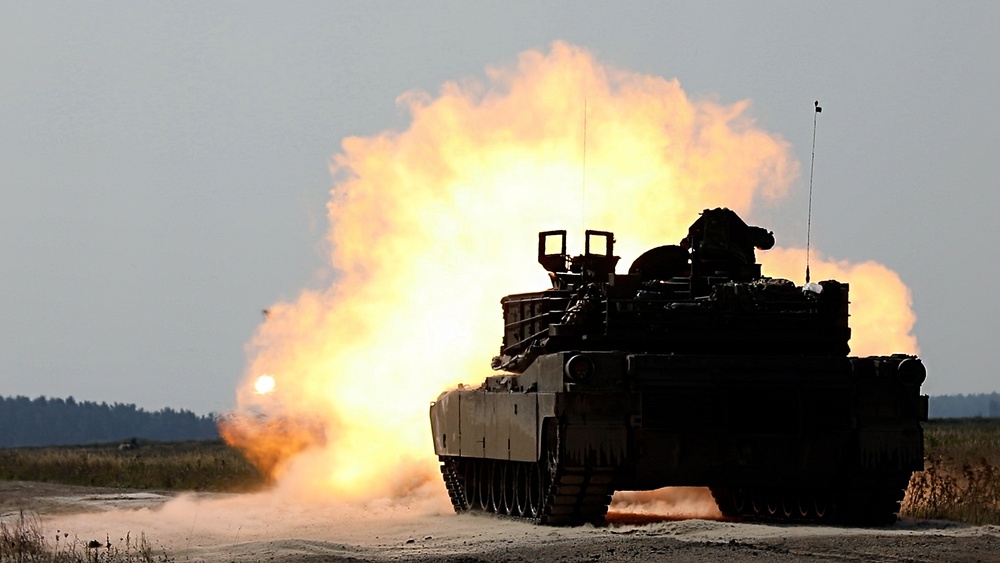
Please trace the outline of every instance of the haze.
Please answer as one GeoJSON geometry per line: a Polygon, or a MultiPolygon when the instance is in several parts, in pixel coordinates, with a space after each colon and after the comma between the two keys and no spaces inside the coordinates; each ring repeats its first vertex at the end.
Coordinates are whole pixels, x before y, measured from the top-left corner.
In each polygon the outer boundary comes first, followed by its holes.
{"type": "Polygon", "coordinates": [[[548,50],[555,39],[578,45],[614,67],[679,80],[688,95],[730,103],[749,98],[756,125],[789,141],[803,169],[788,198],[755,207],[749,221],[773,229],[782,246],[804,246],[814,99],[822,104],[817,141],[812,240],[830,259],[881,262],[896,271],[912,291],[918,343],[931,375],[923,390],[935,394],[997,391],[989,350],[1000,328],[1000,308],[993,294],[1000,264],[996,259],[1000,129],[992,95],[1000,86],[1000,47],[991,30],[1000,8],[987,3],[712,3],[635,3],[622,7],[582,3],[520,3],[486,8],[462,3],[298,3],[288,6],[221,3],[8,3],[0,8],[0,170],[4,197],[0,212],[0,286],[6,299],[0,322],[0,394],[61,397],[218,412],[231,408],[247,362],[243,348],[271,304],[329,284],[326,206],[332,184],[327,164],[345,137],[406,128],[407,116],[395,99],[415,89],[435,94],[444,81],[483,77],[486,66],[511,65],[525,49],[548,50]]]}

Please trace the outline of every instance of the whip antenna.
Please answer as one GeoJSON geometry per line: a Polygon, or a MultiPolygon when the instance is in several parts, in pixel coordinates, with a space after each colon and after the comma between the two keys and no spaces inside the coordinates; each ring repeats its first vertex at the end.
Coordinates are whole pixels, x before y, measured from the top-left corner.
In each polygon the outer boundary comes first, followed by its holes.
{"type": "Polygon", "coordinates": [[[587,99],[584,100],[583,123],[583,155],[582,178],[581,207],[581,230],[585,232],[586,226],[586,158],[587,136],[587,99]]]}
{"type": "Polygon", "coordinates": [[[807,219],[807,251],[806,258],[805,281],[808,285],[810,281],[810,270],[809,266],[810,262],[811,222],[811,213],[813,186],[813,178],[815,157],[816,134],[818,113],[822,113],[822,109],[819,105],[819,101],[815,101],[814,122],[812,144],[812,150],[810,171],[809,184],[808,208],[807,219]]]}

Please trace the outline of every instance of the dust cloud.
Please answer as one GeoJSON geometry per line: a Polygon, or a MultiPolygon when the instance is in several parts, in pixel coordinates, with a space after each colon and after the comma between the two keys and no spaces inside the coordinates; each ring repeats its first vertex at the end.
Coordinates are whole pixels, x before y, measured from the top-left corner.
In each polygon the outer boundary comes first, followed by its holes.
{"type": "Polygon", "coordinates": [[[724,518],[707,487],[670,487],[650,491],[622,491],[615,493],[607,519],[610,524],[624,523],[649,522],[663,520],[673,520],[693,518],[715,520],[724,518]]]}
{"type": "Polygon", "coordinates": [[[227,560],[239,553],[247,552],[259,559],[270,544],[293,538],[301,543],[335,540],[344,544],[374,548],[384,544],[396,547],[417,534],[424,532],[452,513],[450,504],[432,491],[414,491],[403,502],[381,499],[361,503],[315,498],[309,501],[298,495],[290,495],[279,486],[271,491],[245,495],[183,494],[164,503],[156,502],[141,508],[120,509],[118,497],[83,499],[79,506],[89,510],[85,513],[56,515],[44,519],[47,532],[64,531],[85,542],[95,538],[102,543],[108,538],[113,545],[128,534],[135,538],[144,533],[154,549],[163,549],[175,560],[188,558],[214,560],[227,560]]]}

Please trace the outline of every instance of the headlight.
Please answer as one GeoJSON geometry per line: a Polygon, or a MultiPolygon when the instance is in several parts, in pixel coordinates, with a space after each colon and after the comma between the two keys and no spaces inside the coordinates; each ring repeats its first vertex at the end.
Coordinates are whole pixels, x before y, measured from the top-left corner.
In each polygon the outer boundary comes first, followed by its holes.
{"type": "Polygon", "coordinates": [[[572,382],[579,383],[587,381],[593,375],[595,368],[592,359],[582,354],[578,354],[571,357],[566,363],[564,368],[564,372],[568,380],[572,382]]]}

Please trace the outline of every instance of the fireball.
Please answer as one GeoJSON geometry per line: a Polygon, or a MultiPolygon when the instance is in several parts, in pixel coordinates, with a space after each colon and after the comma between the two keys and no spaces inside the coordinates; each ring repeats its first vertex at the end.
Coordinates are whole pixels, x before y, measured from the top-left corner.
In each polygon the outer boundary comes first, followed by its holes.
{"type": "MultiPolygon", "coordinates": [[[[567,252],[580,254],[584,228],[615,231],[623,265],[653,246],[677,242],[702,209],[725,206],[750,219],[755,202],[779,199],[791,189],[800,169],[784,139],[760,128],[749,114],[749,100],[728,104],[689,97],[677,80],[620,70],[598,62],[587,50],[557,41],[549,52],[525,51],[512,66],[488,66],[483,80],[468,79],[444,84],[438,93],[406,92],[397,101],[411,118],[405,130],[344,139],[340,152],[332,157],[334,184],[328,206],[332,265],[339,275],[326,290],[306,290],[294,301],[275,304],[250,342],[248,374],[281,373],[281,394],[273,394],[274,378],[263,374],[240,391],[241,409],[255,404],[255,394],[272,393],[260,408],[322,422],[325,439],[279,464],[282,483],[313,498],[322,493],[350,499],[397,495],[440,478],[430,438],[427,404],[450,386],[484,380],[504,330],[498,301],[502,295],[548,287],[547,275],[534,261],[539,230],[580,229],[567,252]]],[[[885,268],[847,268],[859,321],[871,300],[901,305],[903,314],[871,322],[872,335],[856,328],[855,340],[888,334],[902,338],[892,351],[914,351],[905,286],[880,284],[885,268]]],[[[287,432],[240,443],[249,453],[281,451],[287,432]]]]}
{"type": "Polygon", "coordinates": [[[272,375],[262,374],[256,378],[253,385],[254,393],[258,395],[265,395],[274,391],[275,387],[275,380],[272,375]]]}

